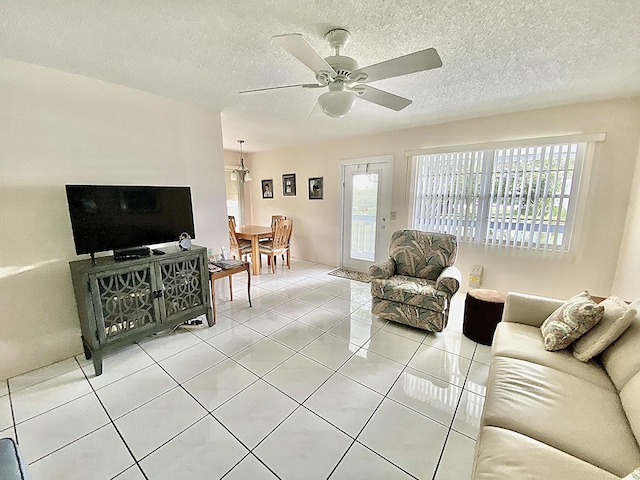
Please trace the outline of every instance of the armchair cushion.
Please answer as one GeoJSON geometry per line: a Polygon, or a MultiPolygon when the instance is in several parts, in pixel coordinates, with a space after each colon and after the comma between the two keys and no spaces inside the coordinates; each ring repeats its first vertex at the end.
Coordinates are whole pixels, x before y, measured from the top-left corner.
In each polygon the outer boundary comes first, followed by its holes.
{"type": "Polygon", "coordinates": [[[395,262],[390,257],[384,261],[376,263],[370,266],[369,270],[369,274],[372,278],[383,279],[391,277],[395,272],[395,262]]]}
{"type": "Polygon", "coordinates": [[[454,266],[452,266],[444,269],[441,273],[436,282],[435,286],[436,290],[440,290],[444,291],[450,295],[448,296],[452,296],[458,291],[461,281],[461,274],[458,268],[454,266]]]}
{"type": "Polygon", "coordinates": [[[422,232],[415,230],[400,230],[393,233],[390,248],[390,256],[396,263],[396,274],[432,280],[436,280],[444,268],[454,265],[457,252],[457,241],[455,236],[446,234],[422,232]]]}
{"type": "Polygon", "coordinates": [[[446,295],[436,290],[434,281],[419,278],[415,278],[399,275],[395,275],[388,279],[373,279],[371,283],[371,289],[372,295],[378,298],[401,303],[417,306],[423,308],[442,312],[447,308],[447,299],[446,295]]]}

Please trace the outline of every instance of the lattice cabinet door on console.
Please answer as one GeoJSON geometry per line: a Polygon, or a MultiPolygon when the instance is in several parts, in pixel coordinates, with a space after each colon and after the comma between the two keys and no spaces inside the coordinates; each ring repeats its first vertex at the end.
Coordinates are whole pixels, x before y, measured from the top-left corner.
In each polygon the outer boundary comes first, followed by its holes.
{"type": "Polygon", "coordinates": [[[209,299],[209,290],[208,285],[209,277],[206,263],[203,265],[199,256],[177,260],[158,261],[159,273],[165,291],[161,298],[162,310],[161,308],[162,318],[170,320],[177,315],[183,315],[192,310],[199,310],[209,299]],[[203,289],[203,277],[206,284],[203,289]]]}
{"type": "Polygon", "coordinates": [[[213,325],[210,295],[206,248],[194,247],[188,251],[181,251],[173,248],[163,249],[165,254],[117,262],[111,257],[98,257],[94,265],[91,260],[71,261],[70,266],[82,332],[82,340],[86,358],[93,360],[96,375],[102,374],[102,351],[133,342],[163,330],[168,329],[204,314],[209,325],[213,325]]]}
{"type": "Polygon", "coordinates": [[[160,318],[158,310],[158,302],[153,289],[154,282],[152,278],[154,272],[150,265],[132,267],[122,270],[110,270],[89,275],[89,290],[98,294],[92,295],[93,309],[97,318],[96,324],[99,341],[104,345],[132,335],[136,335],[145,329],[152,329],[160,318]]]}

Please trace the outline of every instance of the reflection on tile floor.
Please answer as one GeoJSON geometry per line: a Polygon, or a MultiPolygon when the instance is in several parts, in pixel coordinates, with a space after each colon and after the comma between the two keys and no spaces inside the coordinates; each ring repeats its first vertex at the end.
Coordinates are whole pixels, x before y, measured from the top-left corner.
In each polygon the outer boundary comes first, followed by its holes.
{"type": "Polygon", "coordinates": [[[0,436],[17,438],[34,480],[57,479],[153,480],[160,479],[371,479],[469,479],[486,387],[490,349],[462,336],[463,294],[455,295],[448,327],[442,334],[432,334],[383,320],[371,314],[368,285],[327,275],[334,268],[295,260],[290,271],[279,266],[276,274],[266,273],[252,279],[253,308],[248,306],[244,273],[234,279],[235,301],[228,301],[222,288],[218,293],[218,323],[214,327],[184,326],[171,333],[158,335],[108,354],[104,361],[104,374],[95,378],[92,364],[81,355],[0,383],[0,436]]]}

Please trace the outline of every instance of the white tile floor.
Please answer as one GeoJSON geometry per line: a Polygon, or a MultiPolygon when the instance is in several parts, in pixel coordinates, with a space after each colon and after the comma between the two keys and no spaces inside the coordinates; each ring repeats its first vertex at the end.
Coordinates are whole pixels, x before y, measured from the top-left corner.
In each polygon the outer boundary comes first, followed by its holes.
{"type": "Polygon", "coordinates": [[[462,336],[463,293],[455,296],[448,328],[442,334],[431,334],[382,320],[370,314],[369,285],[329,276],[330,267],[296,260],[290,269],[253,277],[251,309],[246,300],[245,273],[234,278],[234,302],[219,300],[218,321],[214,327],[198,326],[182,327],[171,333],[154,336],[106,356],[103,375],[95,378],[92,363],[79,356],[0,383],[0,437],[16,437],[34,480],[57,479],[276,479],[469,479],[488,373],[489,349],[462,336]]]}

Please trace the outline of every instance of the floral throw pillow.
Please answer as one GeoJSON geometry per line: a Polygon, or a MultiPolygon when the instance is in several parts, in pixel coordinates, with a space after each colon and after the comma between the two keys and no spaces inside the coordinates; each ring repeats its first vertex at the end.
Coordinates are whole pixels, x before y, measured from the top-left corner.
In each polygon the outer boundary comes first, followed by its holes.
{"type": "Polygon", "coordinates": [[[595,303],[591,298],[587,290],[571,298],[555,311],[545,320],[540,328],[543,337],[545,349],[549,351],[554,351],[566,348],[597,324],[602,318],[604,311],[604,307],[595,303]]]}

